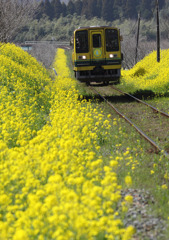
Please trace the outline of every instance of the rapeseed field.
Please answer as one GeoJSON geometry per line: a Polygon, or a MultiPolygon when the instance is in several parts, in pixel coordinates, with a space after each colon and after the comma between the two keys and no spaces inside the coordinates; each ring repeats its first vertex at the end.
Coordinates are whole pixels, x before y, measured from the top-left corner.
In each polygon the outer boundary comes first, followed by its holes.
{"type": "Polygon", "coordinates": [[[169,71],[168,65],[169,59],[169,49],[165,50],[161,50],[161,58],[160,63],[157,62],[156,51],[154,51],[139,62],[131,69],[129,70],[123,70],[122,73],[122,84],[130,85],[134,86],[137,90],[150,90],[157,94],[165,94],[169,92],[169,77],[168,79],[169,71]]]}
{"type": "MultiPolygon", "coordinates": [[[[1,92],[0,121],[0,239],[7,240],[42,240],[107,239],[129,240],[134,232],[133,226],[123,227],[122,215],[127,211],[127,206],[133,201],[131,196],[121,199],[121,190],[115,170],[119,163],[119,158],[110,157],[107,166],[104,162],[102,157],[99,153],[99,137],[106,140],[110,126],[108,118],[103,121],[103,115],[88,102],[80,97],[76,89],[74,80],[69,77],[69,71],[66,65],[64,50],[58,49],[54,65],[58,75],[54,81],[50,79],[45,69],[38,64],[36,60],[16,46],[8,44],[0,51],[0,88],[1,92]]],[[[132,180],[130,176],[125,176],[126,185],[131,186],[132,180]]]]}

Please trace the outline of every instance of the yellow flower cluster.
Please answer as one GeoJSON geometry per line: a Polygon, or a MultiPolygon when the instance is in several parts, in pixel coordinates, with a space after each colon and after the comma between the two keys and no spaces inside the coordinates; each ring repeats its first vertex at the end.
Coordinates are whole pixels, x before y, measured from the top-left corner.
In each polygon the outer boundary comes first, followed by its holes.
{"type": "Polygon", "coordinates": [[[138,89],[147,90],[151,90],[157,93],[166,93],[169,89],[169,77],[168,79],[169,69],[168,65],[169,59],[169,49],[165,50],[161,50],[161,59],[159,64],[157,61],[157,55],[156,51],[154,51],[139,62],[130,70],[123,70],[122,73],[122,83],[135,85],[134,86],[138,89]]]}
{"type": "MultiPolygon", "coordinates": [[[[118,184],[115,170],[119,161],[111,159],[110,165],[105,166],[102,157],[98,155],[98,133],[109,129],[109,120],[105,121],[102,129],[102,114],[98,113],[97,109],[93,109],[90,102],[79,100],[79,96],[75,86],[75,82],[69,76],[69,71],[66,65],[66,58],[63,50],[58,50],[54,66],[58,74],[55,80],[50,82],[46,73],[36,62],[23,52],[19,53],[19,49],[12,45],[7,45],[2,56],[1,68],[7,69],[1,72],[1,89],[4,95],[1,101],[7,114],[6,119],[7,123],[5,129],[5,121],[1,114],[1,130],[12,129],[12,134],[17,128],[16,143],[14,149],[9,143],[9,138],[13,139],[15,135],[5,136],[1,132],[0,150],[0,239],[7,240],[56,240],[93,239],[112,239],[130,240],[134,232],[132,225],[125,229],[119,215],[123,208],[119,203],[121,197],[120,192],[121,188],[118,184]],[[48,110],[50,104],[50,113],[43,125],[37,122],[48,110]],[[8,84],[15,89],[10,89],[3,82],[6,76],[8,84]],[[36,133],[34,138],[26,135],[36,133]],[[5,97],[10,99],[7,106],[5,97]]],[[[132,201],[128,196],[126,204],[132,201]]],[[[127,182],[132,183],[129,177],[127,182]]]]}
{"type": "Polygon", "coordinates": [[[0,57],[0,104],[0,137],[9,147],[22,146],[35,135],[37,130],[39,130],[43,126],[46,121],[46,116],[49,111],[50,106],[49,102],[50,96],[50,92],[47,86],[49,85],[50,81],[46,71],[39,65],[37,61],[25,52],[23,52],[20,48],[10,44],[8,44],[1,48],[0,57]]]}

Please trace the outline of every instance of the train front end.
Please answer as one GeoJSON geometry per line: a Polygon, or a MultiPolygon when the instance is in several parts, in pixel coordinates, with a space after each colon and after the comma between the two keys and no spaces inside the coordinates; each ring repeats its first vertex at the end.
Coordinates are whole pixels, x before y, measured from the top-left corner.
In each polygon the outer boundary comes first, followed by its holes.
{"type": "Polygon", "coordinates": [[[87,28],[80,28],[74,31],[74,51],[72,56],[74,68],[75,76],[78,80],[86,82],[104,82],[108,83],[110,81],[118,82],[121,74],[121,66],[122,58],[120,40],[120,33],[117,28],[109,27],[89,27],[87,28]]]}

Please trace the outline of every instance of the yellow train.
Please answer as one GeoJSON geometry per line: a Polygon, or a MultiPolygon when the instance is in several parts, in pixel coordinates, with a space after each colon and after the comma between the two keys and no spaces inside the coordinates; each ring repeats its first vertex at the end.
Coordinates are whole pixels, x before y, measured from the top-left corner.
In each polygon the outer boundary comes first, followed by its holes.
{"type": "Polygon", "coordinates": [[[74,71],[76,79],[89,83],[90,82],[103,82],[107,84],[110,81],[118,82],[121,74],[121,68],[122,60],[123,56],[121,52],[121,42],[122,38],[120,35],[120,30],[114,27],[102,26],[98,27],[95,26],[91,27],[80,27],[74,31],[73,44],[74,48],[72,56],[74,71]]]}

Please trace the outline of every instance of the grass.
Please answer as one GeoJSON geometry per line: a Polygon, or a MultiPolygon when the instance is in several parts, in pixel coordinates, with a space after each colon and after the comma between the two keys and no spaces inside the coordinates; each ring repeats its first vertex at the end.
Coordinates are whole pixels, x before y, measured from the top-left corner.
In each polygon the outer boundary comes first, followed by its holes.
{"type": "MultiPolygon", "coordinates": [[[[101,144],[101,151],[104,156],[106,162],[108,156],[117,156],[121,158],[121,166],[117,169],[119,182],[124,187],[124,177],[128,174],[132,176],[133,182],[132,188],[137,189],[143,189],[149,192],[155,201],[149,204],[151,214],[162,218],[166,221],[166,227],[169,215],[169,202],[168,198],[169,194],[169,168],[168,159],[160,153],[156,154],[152,146],[148,143],[130,126],[122,119],[119,118],[110,108],[106,103],[102,101],[95,95],[91,91],[84,83],[77,82],[77,87],[85,99],[92,99],[92,104],[94,105],[99,103],[100,109],[106,116],[111,113],[112,126],[110,130],[109,139],[105,142],[101,144]]],[[[169,151],[168,121],[169,120],[157,114],[155,114],[145,106],[135,102],[112,91],[109,86],[107,87],[103,87],[101,90],[115,106],[123,112],[137,124],[142,129],[153,138],[153,140],[158,142],[161,147],[167,151],[169,151]],[[150,133],[150,129],[154,130],[150,133]]],[[[168,106],[169,96],[166,94],[156,94],[150,90],[139,90],[130,85],[120,84],[116,87],[126,92],[133,94],[137,97],[144,100],[153,106],[167,113],[168,113],[168,106]]],[[[70,52],[67,52],[69,66],[72,72],[72,67],[70,59],[70,52]]],[[[169,229],[166,228],[166,233],[164,240],[168,240],[169,229]]]]}

